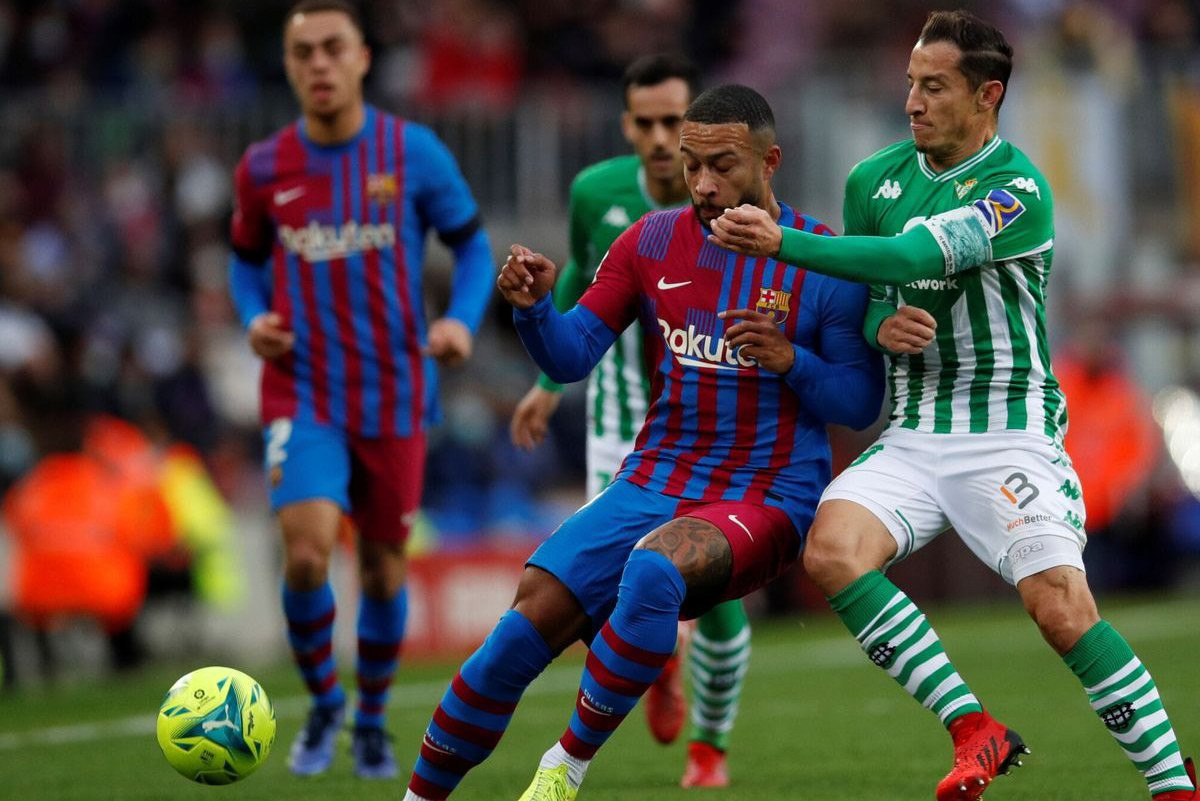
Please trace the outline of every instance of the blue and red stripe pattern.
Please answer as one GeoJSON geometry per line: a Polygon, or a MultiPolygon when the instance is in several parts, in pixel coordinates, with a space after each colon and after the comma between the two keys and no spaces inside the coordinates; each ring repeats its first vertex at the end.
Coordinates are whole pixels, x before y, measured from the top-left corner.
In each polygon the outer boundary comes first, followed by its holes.
{"type": "MultiPolygon", "coordinates": [[[[249,147],[235,173],[236,207],[231,229],[233,247],[241,258],[270,271],[270,309],[281,315],[296,337],[295,348],[283,358],[265,363],[262,381],[262,415],[265,423],[281,417],[335,425],[353,434],[371,437],[410,436],[437,419],[436,378],[432,361],[423,355],[425,325],[422,286],[426,233],[433,228],[448,242],[459,242],[479,231],[478,209],[451,155],[430,130],[367,106],[362,130],[348,141],[328,147],[307,139],[300,121],[249,147]]],[[[476,270],[454,306],[470,330],[477,328],[490,292],[490,276],[476,270]]]]}
{"type": "Polygon", "coordinates": [[[444,799],[454,790],[468,771],[487,758],[500,740],[525,689],[550,662],[553,655],[541,636],[527,619],[515,610],[508,610],[482,646],[464,663],[446,691],[427,728],[408,788],[421,798],[437,801],[444,799]]]}
{"type": "Polygon", "coordinates": [[[590,760],[621,723],[658,676],[675,649],[679,613],[686,591],[682,576],[666,556],[650,550],[636,549],[631,554],[623,572],[616,605],[612,614],[592,641],[581,680],[574,714],[559,742],[567,753],[579,759],[590,760]]]}
{"type": "Polygon", "coordinates": [[[339,707],[344,703],[345,695],[339,682],[332,646],[334,620],[336,615],[335,599],[331,586],[327,583],[320,588],[310,591],[298,591],[283,587],[283,597],[288,639],[296,663],[309,692],[318,706],[339,707]]]}
{"type": "Polygon", "coordinates": [[[358,694],[354,720],[356,728],[383,728],[388,697],[393,678],[399,663],[407,617],[407,591],[403,588],[390,599],[375,599],[363,593],[360,597],[357,631],[356,683],[358,694]]]}
{"type": "MultiPolygon", "coordinates": [[[[829,334],[830,308],[862,290],[772,259],[748,258],[707,243],[707,231],[690,208],[648,214],[618,239],[580,303],[616,332],[641,317],[651,372],[651,407],[633,450],[617,475],[647,489],[683,499],[710,501],[729,500],[781,507],[792,516],[799,532],[807,529],[808,512],[830,474],[830,456],[822,416],[809,409],[783,378],[726,347],[724,333],[735,321],[717,319],[718,312],[736,309],[769,310],[789,341],[820,356],[829,334]]],[[[780,224],[819,234],[833,235],[828,226],[781,203],[780,224]]],[[[873,357],[857,329],[850,332],[861,347],[848,357],[868,365],[873,357]]]]}

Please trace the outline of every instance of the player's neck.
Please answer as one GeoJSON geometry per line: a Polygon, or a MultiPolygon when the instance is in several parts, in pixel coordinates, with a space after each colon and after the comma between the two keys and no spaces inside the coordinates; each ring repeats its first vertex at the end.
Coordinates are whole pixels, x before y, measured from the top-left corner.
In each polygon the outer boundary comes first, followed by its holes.
{"type": "Polygon", "coordinates": [[[364,103],[360,100],[331,115],[304,114],[305,124],[304,132],[307,138],[315,144],[327,146],[340,144],[354,138],[360,131],[364,125],[366,114],[364,103]]]}
{"type": "Polygon", "coordinates": [[[939,173],[947,170],[970,158],[980,151],[996,134],[996,126],[992,124],[975,133],[953,150],[938,154],[926,153],[926,160],[930,168],[939,173]]]}
{"type": "Polygon", "coordinates": [[[689,199],[690,195],[685,181],[681,171],[677,178],[665,179],[652,179],[647,175],[645,179],[645,190],[657,205],[665,207],[677,205],[689,199]]]}

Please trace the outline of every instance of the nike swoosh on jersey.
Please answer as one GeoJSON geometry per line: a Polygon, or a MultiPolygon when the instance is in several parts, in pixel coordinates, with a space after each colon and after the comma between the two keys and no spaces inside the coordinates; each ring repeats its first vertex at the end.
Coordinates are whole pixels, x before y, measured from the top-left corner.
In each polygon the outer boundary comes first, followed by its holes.
{"type": "Polygon", "coordinates": [[[686,286],[692,283],[692,281],[687,281],[671,283],[667,282],[664,277],[660,277],[657,284],[658,289],[663,290],[667,290],[686,286]]]}
{"type": "Polygon", "coordinates": [[[280,206],[285,205],[302,196],[306,191],[306,187],[302,186],[297,186],[286,190],[279,190],[274,193],[274,201],[275,205],[280,206]]]}
{"type": "Polygon", "coordinates": [[[727,516],[729,520],[737,525],[745,531],[751,541],[754,541],[754,538],[750,531],[738,518],[736,514],[731,514],[727,516]]]}

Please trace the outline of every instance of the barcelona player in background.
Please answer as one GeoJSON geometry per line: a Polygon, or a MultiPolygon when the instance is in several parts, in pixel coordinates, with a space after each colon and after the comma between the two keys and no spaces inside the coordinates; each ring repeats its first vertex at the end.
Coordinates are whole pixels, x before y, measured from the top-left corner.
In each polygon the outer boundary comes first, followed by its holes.
{"type": "Polygon", "coordinates": [[[397,768],[383,727],[388,690],[397,665],[406,617],[404,545],[421,498],[426,426],[437,417],[435,360],[451,366],[467,358],[489,296],[492,272],[490,248],[475,203],[451,154],[430,130],[364,104],[362,85],[371,60],[357,11],[345,0],[302,0],[284,18],[284,60],[288,78],[301,107],[301,119],[248,149],[235,170],[236,206],[232,224],[231,290],[254,352],[263,359],[262,412],[271,503],[281,525],[285,555],[283,601],[290,645],[313,702],[307,722],[290,751],[289,768],[298,775],[318,774],[329,767],[347,703],[331,649],[335,604],[327,570],[343,514],[350,514],[359,532],[360,597],[353,744],[356,774],[368,778],[394,777],[397,768]],[[429,227],[454,251],[455,267],[451,301],[445,315],[426,327],[422,296],[424,244],[429,227]]]}

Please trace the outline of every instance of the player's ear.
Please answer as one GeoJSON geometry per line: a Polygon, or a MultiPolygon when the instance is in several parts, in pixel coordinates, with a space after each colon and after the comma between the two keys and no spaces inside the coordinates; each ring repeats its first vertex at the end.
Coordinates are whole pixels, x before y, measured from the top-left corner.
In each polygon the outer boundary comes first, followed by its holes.
{"type": "Polygon", "coordinates": [[[999,80],[985,81],[976,92],[977,104],[978,109],[982,111],[991,111],[996,109],[1005,91],[1004,85],[999,80]]]}
{"type": "Polygon", "coordinates": [[[621,116],[621,125],[623,136],[628,143],[632,144],[634,140],[634,125],[631,113],[626,109],[621,116]]]}
{"type": "Polygon", "coordinates": [[[779,144],[771,144],[765,151],[763,155],[763,172],[764,180],[769,181],[777,170],[781,162],[782,153],[779,144]]]}

